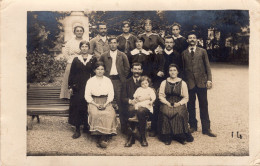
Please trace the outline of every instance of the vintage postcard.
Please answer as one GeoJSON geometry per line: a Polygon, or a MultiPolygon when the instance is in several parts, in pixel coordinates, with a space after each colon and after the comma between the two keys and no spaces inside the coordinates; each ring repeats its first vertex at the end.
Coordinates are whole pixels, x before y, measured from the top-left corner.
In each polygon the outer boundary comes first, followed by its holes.
{"type": "Polygon", "coordinates": [[[259,126],[260,91],[259,82],[260,60],[258,55],[259,51],[260,21],[260,0],[242,1],[170,1],[140,1],[90,0],[60,1],[2,0],[1,5],[1,120],[1,165],[8,165],[256,165],[260,165],[259,126]]]}

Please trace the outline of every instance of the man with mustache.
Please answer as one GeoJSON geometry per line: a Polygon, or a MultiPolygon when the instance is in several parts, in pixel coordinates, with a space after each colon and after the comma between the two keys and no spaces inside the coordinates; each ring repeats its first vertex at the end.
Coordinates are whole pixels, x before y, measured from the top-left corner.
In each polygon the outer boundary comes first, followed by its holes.
{"type": "Polygon", "coordinates": [[[200,111],[200,115],[202,127],[202,133],[211,137],[216,137],[216,134],[212,133],[210,127],[210,123],[208,109],[207,93],[207,89],[212,89],[212,76],[209,62],[207,53],[205,49],[196,46],[197,40],[197,36],[195,31],[191,31],[188,35],[187,41],[189,45],[187,49],[182,52],[183,65],[184,71],[184,79],[188,85],[189,93],[188,109],[189,115],[190,132],[192,133],[197,130],[197,124],[195,104],[196,96],[197,95],[199,103],[200,111]]]}
{"type": "Polygon", "coordinates": [[[98,30],[99,34],[91,40],[90,41],[90,54],[94,54],[97,59],[99,60],[102,54],[110,50],[109,47],[107,35],[107,27],[105,23],[100,23],[98,26],[98,30]]]}

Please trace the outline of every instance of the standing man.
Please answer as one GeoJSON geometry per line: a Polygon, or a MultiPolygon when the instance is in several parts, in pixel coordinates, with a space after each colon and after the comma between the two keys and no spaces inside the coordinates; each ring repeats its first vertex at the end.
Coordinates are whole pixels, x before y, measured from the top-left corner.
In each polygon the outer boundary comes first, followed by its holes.
{"type": "Polygon", "coordinates": [[[189,46],[182,54],[184,70],[184,78],[187,83],[189,91],[189,97],[188,108],[189,116],[190,132],[192,133],[197,130],[197,124],[195,104],[196,96],[197,95],[199,103],[201,123],[202,125],[202,133],[207,135],[211,137],[216,137],[216,135],[211,131],[210,127],[210,123],[208,110],[207,89],[212,89],[212,78],[210,66],[207,53],[205,49],[196,46],[197,40],[197,34],[193,31],[188,34],[187,42],[189,43],[189,46]]]}
{"type": "Polygon", "coordinates": [[[174,46],[174,50],[176,50],[180,55],[186,48],[187,50],[188,44],[186,40],[183,36],[180,35],[181,25],[177,23],[174,23],[172,26],[172,36],[174,40],[175,44],[174,46]]]}
{"type": "MultiPolygon", "coordinates": [[[[136,101],[135,101],[133,96],[137,88],[140,87],[140,77],[143,71],[141,63],[136,62],[132,64],[131,73],[132,71],[133,76],[126,80],[126,81],[123,85],[122,89],[122,93],[121,97],[124,110],[125,113],[127,117],[127,119],[132,117],[136,115],[138,119],[138,126],[139,132],[141,136],[141,146],[148,146],[148,145],[145,134],[146,126],[146,117],[149,116],[150,111],[146,108],[145,107],[141,107],[136,110],[135,109],[134,105],[136,101]]],[[[131,147],[132,145],[135,141],[135,136],[134,132],[135,124],[128,122],[129,129],[128,132],[128,139],[125,145],[125,147],[131,147]]]]}
{"type": "MultiPolygon", "coordinates": [[[[145,32],[139,36],[144,39],[143,48],[150,53],[148,60],[148,71],[150,71],[147,75],[151,78],[153,83],[153,87],[154,87],[156,91],[160,86],[160,82],[163,76],[163,69],[164,59],[162,53],[164,46],[164,40],[157,34],[152,32],[152,22],[149,18],[144,21],[144,26],[145,32]]],[[[148,135],[152,137],[156,136],[157,130],[157,125],[158,115],[160,103],[158,99],[157,98],[154,104],[154,110],[151,122],[151,131],[148,135]]]]}
{"type": "Polygon", "coordinates": [[[168,71],[169,69],[169,65],[173,63],[177,65],[178,65],[179,69],[180,69],[179,73],[179,77],[182,78],[182,72],[183,68],[181,54],[180,54],[175,50],[173,49],[175,44],[174,39],[173,40],[172,36],[167,36],[163,39],[165,39],[165,49],[163,50],[164,60],[164,76],[163,80],[170,76],[169,75],[168,71]]]}
{"type": "Polygon", "coordinates": [[[123,21],[122,26],[123,33],[117,37],[118,43],[119,43],[118,48],[119,51],[124,52],[127,56],[129,61],[130,51],[132,51],[134,48],[135,50],[135,44],[137,40],[136,36],[132,35],[130,32],[130,22],[126,21],[123,21]]]}
{"type": "Polygon", "coordinates": [[[129,72],[130,69],[128,60],[126,55],[122,52],[118,50],[117,51],[118,42],[115,36],[108,39],[110,50],[111,51],[105,52],[105,53],[101,55],[100,60],[104,63],[105,67],[105,76],[109,77],[111,79],[114,89],[114,91],[116,102],[118,106],[119,115],[122,133],[126,133],[127,128],[126,121],[127,121],[122,111],[121,102],[121,95],[122,83],[126,81],[126,77],[128,76],[129,72]]]}
{"type": "Polygon", "coordinates": [[[94,55],[98,60],[102,54],[110,50],[109,49],[107,34],[107,27],[105,23],[102,23],[98,25],[98,30],[99,34],[94,38],[91,40],[90,41],[90,54],[94,54],[94,55]]]}

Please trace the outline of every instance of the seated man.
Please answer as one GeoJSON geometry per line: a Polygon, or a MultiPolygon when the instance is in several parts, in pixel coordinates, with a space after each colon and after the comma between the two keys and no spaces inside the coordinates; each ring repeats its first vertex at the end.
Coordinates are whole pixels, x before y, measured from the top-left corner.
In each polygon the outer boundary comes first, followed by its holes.
{"type": "MultiPolygon", "coordinates": [[[[133,63],[132,66],[131,71],[134,75],[131,77],[123,83],[121,97],[123,105],[123,111],[127,118],[130,118],[136,115],[138,120],[139,130],[141,138],[141,145],[144,146],[148,146],[148,142],[147,142],[145,134],[146,132],[146,117],[149,116],[149,112],[150,112],[147,108],[143,107],[139,107],[136,111],[134,106],[135,102],[135,101],[133,96],[137,88],[141,86],[139,80],[141,75],[143,71],[141,63],[133,63]]],[[[133,132],[134,128],[134,124],[131,124],[128,122],[129,127],[127,144],[126,142],[125,147],[131,147],[132,145],[135,141],[135,136],[133,132]]]]}

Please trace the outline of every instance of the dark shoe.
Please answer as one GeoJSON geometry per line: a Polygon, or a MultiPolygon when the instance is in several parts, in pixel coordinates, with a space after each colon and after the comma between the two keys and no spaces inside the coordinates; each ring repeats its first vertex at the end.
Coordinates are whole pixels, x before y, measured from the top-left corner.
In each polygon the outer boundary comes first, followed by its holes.
{"type": "Polygon", "coordinates": [[[146,147],[148,146],[148,143],[145,137],[143,138],[141,138],[141,146],[146,147]]]}
{"type": "Polygon", "coordinates": [[[211,132],[213,131],[209,130],[207,131],[203,131],[202,133],[209,136],[210,137],[217,137],[217,135],[211,132]]]}
{"type": "Polygon", "coordinates": [[[171,140],[166,140],[165,143],[165,145],[170,145],[171,144],[171,140]]]}
{"type": "Polygon", "coordinates": [[[74,139],[76,139],[80,137],[81,136],[80,132],[75,132],[72,137],[74,139]]]}
{"type": "Polygon", "coordinates": [[[196,129],[198,128],[192,127],[189,129],[190,133],[192,133],[198,130],[196,129]]]}
{"type": "Polygon", "coordinates": [[[186,136],[186,141],[189,142],[193,142],[194,141],[194,137],[190,134],[192,133],[187,133],[185,134],[186,136]]]}
{"type": "Polygon", "coordinates": [[[149,137],[155,137],[156,136],[156,132],[155,131],[151,131],[150,133],[149,131],[149,137]]]}
{"type": "Polygon", "coordinates": [[[133,143],[134,145],[135,143],[135,137],[133,136],[131,136],[127,139],[129,140],[125,143],[125,147],[131,147],[133,143]]]}
{"type": "Polygon", "coordinates": [[[187,144],[186,143],[184,139],[176,139],[176,141],[183,145],[187,144]]]}

